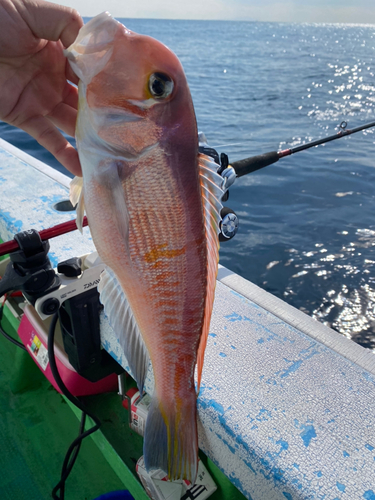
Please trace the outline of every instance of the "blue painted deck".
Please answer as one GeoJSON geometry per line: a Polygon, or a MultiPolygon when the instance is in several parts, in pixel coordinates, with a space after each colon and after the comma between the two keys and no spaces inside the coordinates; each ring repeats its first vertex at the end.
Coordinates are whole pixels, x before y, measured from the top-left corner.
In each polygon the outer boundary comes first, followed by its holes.
{"type": "MultiPolygon", "coordinates": [[[[249,500],[303,500],[307,499],[336,500],[375,499],[375,358],[373,354],[308,317],[222,267],[219,271],[214,308],[205,359],[202,387],[198,400],[200,446],[249,500]]],[[[58,175],[59,182],[52,179],[54,172],[0,140],[0,237],[4,240],[10,239],[15,232],[33,227],[40,229],[74,218],[72,213],[59,213],[51,207],[57,202],[67,198],[68,179],[58,175]]],[[[77,232],[51,240],[51,256],[54,264],[66,258],[87,253],[94,249],[87,228],[83,237],[77,232]]],[[[105,348],[126,367],[127,363],[104,316],[102,322],[102,341],[105,348]]],[[[150,371],[145,388],[152,392],[153,381],[150,371]]]]}

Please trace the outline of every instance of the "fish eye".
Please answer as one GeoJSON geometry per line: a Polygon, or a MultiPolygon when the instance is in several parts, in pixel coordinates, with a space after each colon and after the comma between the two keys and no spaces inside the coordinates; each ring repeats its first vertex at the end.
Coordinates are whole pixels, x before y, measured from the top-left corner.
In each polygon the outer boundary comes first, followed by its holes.
{"type": "Polygon", "coordinates": [[[151,75],[149,79],[149,83],[148,84],[150,92],[154,98],[158,99],[162,99],[168,97],[172,93],[173,89],[173,82],[171,78],[167,75],[163,73],[157,72],[151,75]]]}

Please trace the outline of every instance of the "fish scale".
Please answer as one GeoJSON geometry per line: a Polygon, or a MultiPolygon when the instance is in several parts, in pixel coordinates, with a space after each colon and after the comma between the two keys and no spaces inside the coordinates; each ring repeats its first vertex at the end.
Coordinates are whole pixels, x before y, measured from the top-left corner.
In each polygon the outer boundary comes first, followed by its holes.
{"type": "MultiPolygon", "coordinates": [[[[189,334],[196,336],[196,332],[202,328],[203,308],[195,308],[195,318],[193,322],[191,312],[189,329],[184,327],[183,320],[186,298],[185,290],[193,287],[195,294],[191,302],[202,301],[205,295],[205,289],[196,285],[196,278],[188,274],[186,261],[189,250],[187,243],[186,224],[186,209],[181,203],[176,182],[171,181],[161,185],[159,179],[167,176],[169,169],[168,165],[160,165],[165,159],[163,154],[155,152],[156,159],[136,170],[123,184],[127,205],[134,208],[134,218],[130,209],[129,245],[131,258],[142,279],[147,283],[150,302],[155,311],[155,324],[159,326],[164,343],[169,346],[173,345],[175,350],[168,349],[166,363],[170,371],[164,367],[160,380],[167,393],[176,374],[174,365],[170,363],[170,357],[176,356],[176,352],[182,352],[185,359],[190,353],[191,363],[195,364],[196,346],[188,340],[189,334]],[[137,222],[138,216],[144,212],[146,221],[137,222]],[[166,319],[176,319],[176,325],[171,325],[166,319]],[[173,289],[168,282],[170,279],[174,284],[173,289]],[[201,299],[196,293],[200,291],[201,299]],[[167,280],[162,279],[167,274],[167,280]],[[148,209],[153,205],[153,210],[148,209]]],[[[150,351],[155,347],[157,355],[161,356],[159,343],[161,337],[155,335],[155,341],[147,342],[150,351]]],[[[194,242],[190,245],[192,253],[200,253],[194,242]]],[[[203,219],[200,223],[203,241],[204,227],[203,219]]],[[[203,275],[203,262],[198,274],[203,275]]],[[[152,360],[154,354],[150,352],[152,360]]],[[[158,372],[154,375],[158,378],[158,372]]]]}
{"type": "MultiPolygon", "coordinates": [[[[184,289],[189,279],[195,281],[195,277],[188,275],[186,256],[189,251],[188,245],[189,237],[187,228],[188,210],[193,214],[192,207],[183,206],[177,183],[169,176],[170,168],[166,163],[166,156],[160,151],[154,153],[154,160],[134,170],[134,174],[123,183],[125,194],[130,212],[129,244],[133,262],[151,288],[155,287],[156,292],[159,297],[162,284],[160,277],[167,276],[174,285],[173,290],[173,297],[178,297],[179,290],[185,296],[184,289]],[[146,220],[138,223],[138,217],[142,217],[143,213],[146,220]],[[165,183],[160,183],[160,179],[170,179],[165,183]],[[132,215],[132,207],[134,207],[134,218],[132,215]]],[[[195,218],[201,217],[193,223],[201,229],[202,243],[204,238],[204,226],[202,214],[198,212],[195,218]]],[[[200,276],[204,275],[203,263],[197,262],[196,274],[200,276]]],[[[194,241],[190,246],[190,252],[199,253],[194,241]]],[[[181,315],[184,304],[181,305],[181,315]]],[[[172,290],[169,286],[165,290],[172,290]]]]}
{"type": "Polygon", "coordinates": [[[162,44],[148,37],[131,32],[107,14],[100,14],[81,29],[76,42],[65,52],[79,79],[79,109],[77,125],[77,145],[83,171],[83,189],[79,195],[82,182],[74,180],[72,184],[72,204],[78,201],[77,214],[81,220],[85,206],[94,242],[100,256],[108,267],[103,273],[98,287],[105,312],[125,354],[141,392],[150,358],[155,378],[155,391],[152,397],[145,429],[144,457],[147,470],[162,469],[173,479],[184,478],[194,482],[197,470],[198,448],[194,375],[196,363],[199,385],[213,302],[218,260],[218,230],[221,206],[221,179],[209,159],[198,154],[198,138],[193,104],[182,67],[176,56],[162,44]],[[151,85],[157,80],[156,94],[151,85]]]}

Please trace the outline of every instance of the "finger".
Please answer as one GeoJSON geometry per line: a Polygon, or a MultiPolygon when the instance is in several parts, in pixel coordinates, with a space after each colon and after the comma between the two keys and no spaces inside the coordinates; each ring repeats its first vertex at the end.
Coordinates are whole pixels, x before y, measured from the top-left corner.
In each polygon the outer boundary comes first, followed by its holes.
{"type": "Polygon", "coordinates": [[[41,116],[37,116],[26,121],[19,127],[37,140],[39,144],[52,153],[59,162],[72,173],[76,175],[82,176],[82,173],[77,151],[75,149],[66,139],[62,134],[53,124],[49,119],[41,116]]]}
{"type": "Polygon", "coordinates": [[[78,88],[70,84],[67,84],[63,97],[63,101],[56,106],[52,112],[47,115],[54,125],[64,132],[72,137],[76,136],[75,135],[75,130],[77,117],[78,99],[78,88]]]}
{"type": "Polygon", "coordinates": [[[68,84],[65,91],[66,92],[63,97],[63,102],[69,106],[73,107],[71,108],[77,109],[78,107],[78,88],[74,85],[68,84]]]}
{"type": "Polygon", "coordinates": [[[77,116],[77,110],[68,105],[64,103],[60,103],[60,104],[56,106],[52,113],[48,114],[48,118],[51,120],[54,125],[64,132],[72,137],[76,136],[75,135],[75,128],[77,116]]]}
{"type": "Polygon", "coordinates": [[[72,69],[68,60],[66,62],[66,79],[76,85],[78,85],[79,79],[72,69]]]}
{"type": "Polygon", "coordinates": [[[15,0],[14,4],[22,17],[37,38],[55,41],[60,39],[65,48],[73,43],[77,36],[79,30],[83,25],[83,21],[80,15],[75,9],[48,2],[41,0],[33,2],[26,2],[23,0],[15,0]]]}

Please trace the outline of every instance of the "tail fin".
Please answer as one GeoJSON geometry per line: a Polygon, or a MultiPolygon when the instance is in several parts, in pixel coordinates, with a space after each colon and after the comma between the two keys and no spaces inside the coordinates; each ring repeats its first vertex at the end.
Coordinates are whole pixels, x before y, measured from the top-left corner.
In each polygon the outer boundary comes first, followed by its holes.
{"type": "Polygon", "coordinates": [[[144,458],[147,471],[160,468],[166,472],[171,480],[186,479],[195,484],[198,462],[198,448],[196,410],[196,394],[193,390],[190,398],[180,400],[180,405],[175,398],[166,409],[154,393],[150,406],[146,424],[144,442],[144,458]]]}

